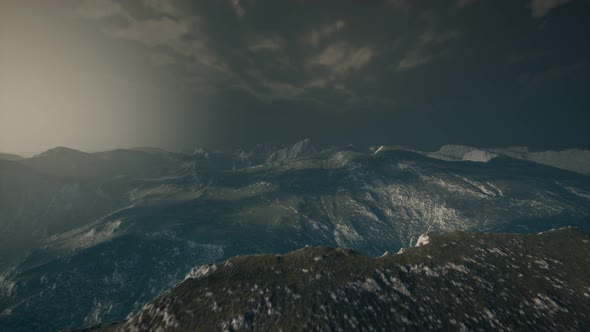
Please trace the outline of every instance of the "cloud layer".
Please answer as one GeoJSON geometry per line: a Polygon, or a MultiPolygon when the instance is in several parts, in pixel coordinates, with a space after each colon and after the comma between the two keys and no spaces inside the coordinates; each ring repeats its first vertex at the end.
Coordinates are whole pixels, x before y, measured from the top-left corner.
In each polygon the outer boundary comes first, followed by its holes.
{"type": "MultiPolygon", "coordinates": [[[[114,0],[87,0],[80,4],[79,13],[84,17],[95,20],[119,19],[122,23],[103,29],[114,37],[144,45],[152,53],[151,58],[154,65],[178,65],[184,70],[184,80],[193,87],[195,93],[213,93],[229,89],[240,89],[265,102],[280,99],[299,99],[344,109],[355,106],[358,101],[381,101],[375,106],[392,105],[397,101],[394,95],[371,91],[370,85],[409,75],[411,71],[440,61],[441,65],[464,52],[473,27],[457,23],[466,19],[470,9],[484,5],[484,0],[460,0],[443,4],[436,2],[387,1],[361,5],[345,1],[339,7],[315,8],[307,3],[281,3],[285,9],[272,11],[278,7],[269,1],[237,0],[221,1],[214,5],[203,2],[143,0],[138,7],[114,0]],[[282,22],[279,17],[285,12],[294,14],[282,22]],[[363,12],[365,16],[359,20],[356,10],[363,12]],[[270,21],[266,27],[260,16],[270,21]]],[[[540,18],[570,0],[532,0],[528,5],[534,18],[540,18]]]]}
{"type": "MultiPolygon", "coordinates": [[[[587,109],[590,101],[584,90],[588,85],[590,23],[589,4],[583,0],[537,0],[515,1],[471,0],[437,1],[387,0],[373,1],[331,0],[319,2],[262,0],[141,0],[132,2],[119,0],[56,0],[51,7],[28,0],[7,0],[27,13],[35,16],[36,22],[51,23],[52,28],[27,35],[28,26],[9,17],[18,17],[9,13],[0,23],[0,38],[4,38],[4,50],[19,50],[22,45],[36,45],[33,53],[54,55],[55,61],[69,62],[72,57],[80,61],[67,73],[83,83],[87,71],[98,71],[103,80],[83,93],[94,94],[94,109],[125,109],[129,118],[147,112],[134,104],[144,100],[151,112],[150,128],[166,123],[168,127],[155,131],[147,145],[160,142],[165,145],[201,143],[205,145],[233,146],[266,141],[289,142],[308,136],[328,143],[345,139],[361,144],[390,142],[432,147],[443,143],[488,144],[550,144],[590,144],[587,109]],[[103,98],[98,91],[112,90],[111,80],[124,83],[127,90],[112,91],[117,97],[103,98]],[[17,40],[1,31],[16,31],[23,37],[17,40]],[[556,72],[561,74],[550,80],[541,78],[556,72]],[[49,40],[60,40],[55,45],[43,46],[49,40]],[[580,68],[575,71],[561,68],[580,68]]],[[[0,64],[19,77],[18,69],[22,64],[16,51],[14,57],[0,57],[0,64]]],[[[12,95],[11,105],[28,104],[12,95]]],[[[28,69],[38,64],[31,58],[28,69]]],[[[64,108],[59,102],[52,109],[64,108]]]]}

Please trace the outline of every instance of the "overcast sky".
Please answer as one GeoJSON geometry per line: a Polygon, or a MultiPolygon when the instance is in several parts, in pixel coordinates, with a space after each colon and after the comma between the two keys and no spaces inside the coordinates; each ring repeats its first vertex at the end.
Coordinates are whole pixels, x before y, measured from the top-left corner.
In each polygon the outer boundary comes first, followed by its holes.
{"type": "Polygon", "coordinates": [[[308,1],[246,0],[175,1],[57,0],[48,1],[2,0],[0,4],[0,152],[35,152],[58,146],[95,150],[148,145],[174,149],[195,147],[232,148],[261,142],[292,143],[307,136],[320,146],[351,143],[360,145],[395,144],[431,150],[448,143],[482,146],[527,145],[538,149],[590,148],[590,1],[551,0],[501,1],[469,0],[308,1]]]}

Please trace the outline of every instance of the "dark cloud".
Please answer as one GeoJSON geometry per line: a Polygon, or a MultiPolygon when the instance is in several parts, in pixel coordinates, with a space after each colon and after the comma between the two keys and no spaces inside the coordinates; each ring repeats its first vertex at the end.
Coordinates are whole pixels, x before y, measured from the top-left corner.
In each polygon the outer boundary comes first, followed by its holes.
{"type": "MultiPolygon", "coordinates": [[[[204,145],[229,147],[263,141],[289,142],[309,136],[325,144],[343,141],[362,144],[405,144],[428,149],[447,143],[497,145],[533,145],[541,147],[590,146],[589,88],[588,69],[590,54],[590,7],[587,1],[558,0],[504,1],[478,0],[430,1],[391,0],[363,2],[355,1],[286,1],[264,0],[184,1],[145,0],[134,2],[115,0],[62,1],[76,8],[75,13],[85,31],[93,31],[112,43],[103,47],[104,54],[134,53],[139,73],[127,78],[160,86],[169,106],[161,111],[175,130],[163,130],[157,136],[162,145],[204,145]]],[[[98,37],[88,32],[88,39],[98,37]]]]}
{"type": "Polygon", "coordinates": [[[567,3],[572,0],[532,0],[530,5],[532,14],[533,17],[538,18],[545,16],[550,11],[554,8],[567,3]]]}

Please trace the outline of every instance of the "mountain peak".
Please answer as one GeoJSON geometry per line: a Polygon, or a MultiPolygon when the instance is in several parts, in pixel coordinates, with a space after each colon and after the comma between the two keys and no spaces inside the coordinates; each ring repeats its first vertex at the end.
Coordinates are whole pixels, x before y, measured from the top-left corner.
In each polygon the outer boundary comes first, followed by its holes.
{"type": "Polygon", "coordinates": [[[316,149],[313,145],[311,140],[312,139],[306,138],[294,144],[292,148],[291,149],[291,154],[295,157],[305,155],[310,155],[318,153],[316,149]]]}
{"type": "Polygon", "coordinates": [[[298,158],[303,157],[314,155],[318,153],[316,149],[309,138],[306,138],[296,143],[290,148],[285,148],[278,150],[273,153],[268,157],[267,162],[275,163],[279,163],[298,158]]]}

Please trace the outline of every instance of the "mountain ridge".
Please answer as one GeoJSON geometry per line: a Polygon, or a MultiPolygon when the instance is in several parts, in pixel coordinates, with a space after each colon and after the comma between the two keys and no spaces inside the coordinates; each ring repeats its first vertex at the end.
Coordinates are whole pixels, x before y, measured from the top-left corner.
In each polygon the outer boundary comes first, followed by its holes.
{"type": "Polygon", "coordinates": [[[445,234],[429,234],[427,241],[400,254],[388,254],[375,258],[370,258],[353,251],[338,248],[308,247],[283,255],[239,256],[218,264],[198,267],[179,285],[146,304],[138,314],[124,322],[88,329],[100,331],[125,331],[161,329],[179,331],[200,331],[244,329],[249,330],[330,330],[353,329],[386,330],[409,329],[534,329],[538,330],[581,329],[590,322],[590,234],[571,228],[564,228],[533,235],[449,233],[445,234]]]}
{"type": "Polygon", "coordinates": [[[487,162],[454,162],[431,158],[419,152],[387,147],[376,153],[369,153],[352,145],[328,149],[276,163],[254,164],[248,156],[239,165],[227,155],[216,152],[197,156],[119,151],[106,154],[107,158],[91,157],[115,165],[131,165],[129,170],[142,170],[123,177],[118,169],[101,168],[102,173],[82,172],[78,177],[49,175],[41,169],[33,170],[18,162],[3,162],[11,166],[0,173],[0,204],[10,202],[1,212],[0,224],[5,235],[19,226],[25,232],[56,221],[63,222],[63,228],[37,235],[35,244],[10,254],[16,257],[0,271],[0,312],[11,312],[0,317],[0,326],[22,326],[21,330],[54,330],[122,319],[137,312],[143,304],[183,278],[194,265],[212,263],[238,255],[267,253],[284,254],[308,244],[350,248],[374,257],[414,244],[424,231],[445,232],[451,231],[533,233],[567,225],[590,229],[590,178],[584,175],[524,160],[501,155],[487,162]],[[55,306],[68,310],[70,316],[56,315],[55,306]],[[21,171],[32,176],[17,176],[21,171]]]}
{"type": "Polygon", "coordinates": [[[4,153],[0,152],[0,160],[15,161],[21,160],[25,158],[21,156],[16,154],[8,153],[4,153]]]}

